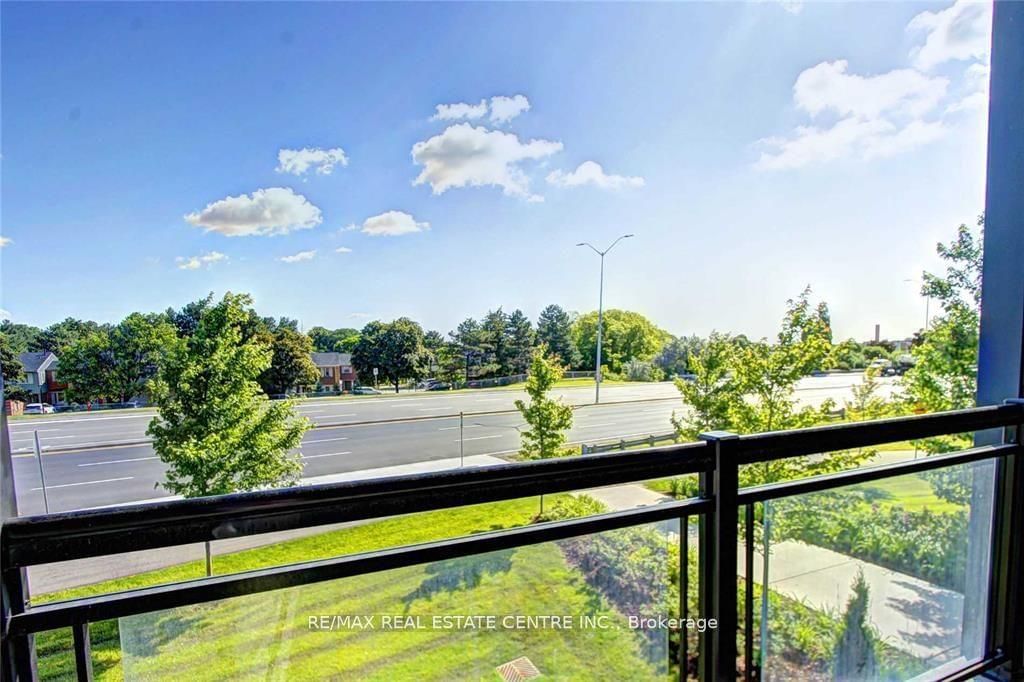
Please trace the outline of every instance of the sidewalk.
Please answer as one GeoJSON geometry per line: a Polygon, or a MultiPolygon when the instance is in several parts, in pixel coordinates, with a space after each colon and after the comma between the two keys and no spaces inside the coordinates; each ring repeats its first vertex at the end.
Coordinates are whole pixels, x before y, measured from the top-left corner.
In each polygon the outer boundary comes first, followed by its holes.
{"type": "MultiPolygon", "coordinates": [[[[886,643],[918,657],[943,662],[950,651],[958,651],[962,626],[963,596],[919,579],[816,546],[787,540],[771,547],[769,586],[772,590],[819,610],[841,614],[851,593],[851,584],[860,569],[870,588],[869,620],[875,626],[886,643]]],[[[599,500],[615,511],[656,504],[670,498],[636,483],[588,490],[584,493],[599,500]]],[[[755,550],[754,561],[754,582],[761,584],[763,557],[755,550]]],[[[738,576],[745,576],[744,547],[741,541],[738,550],[738,576]]],[[[696,525],[692,523],[689,531],[692,540],[696,541],[696,525]]],[[[903,452],[886,457],[907,457],[903,452]]]]}

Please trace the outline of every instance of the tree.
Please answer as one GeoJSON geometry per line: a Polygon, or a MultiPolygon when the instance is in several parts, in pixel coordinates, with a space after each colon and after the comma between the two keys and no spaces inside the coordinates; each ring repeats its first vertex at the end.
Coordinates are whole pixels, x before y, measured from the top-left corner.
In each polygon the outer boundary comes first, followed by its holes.
{"type": "MultiPolygon", "coordinates": [[[[602,365],[606,365],[611,372],[619,373],[627,359],[652,360],[669,338],[668,333],[660,329],[641,314],[631,311],[612,309],[603,312],[602,365]]],[[[580,317],[572,324],[572,334],[574,342],[581,356],[592,361],[596,358],[596,347],[598,312],[594,311],[580,317]]]]}
{"type": "Polygon", "coordinates": [[[297,387],[312,386],[316,384],[319,378],[319,372],[312,359],[313,345],[308,336],[287,325],[278,327],[271,337],[272,358],[270,367],[260,376],[259,381],[263,391],[270,395],[285,394],[297,387]]]}
{"type": "Polygon", "coordinates": [[[364,377],[373,375],[373,369],[377,368],[381,377],[393,384],[396,394],[403,379],[418,379],[421,375],[426,355],[423,330],[418,323],[403,317],[388,323],[374,321],[364,327],[352,355],[353,363],[358,373],[364,377]]]}
{"type": "Polygon", "coordinates": [[[831,351],[826,362],[827,366],[845,370],[858,369],[866,367],[868,363],[867,348],[862,344],[858,342],[854,339],[850,338],[834,346],[831,351]]]}
{"type": "Polygon", "coordinates": [[[582,364],[582,359],[572,337],[572,317],[558,305],[552,304],[543,309],[538,318],[536,337],[537,343],[545,346],[553,357],[559,358],[562,365],[572,368],[578,367],[582,364]]]}
{"type": "Polygon", "coordinates": [[[468,318],[459,324],[455,331],[449,333],[454,345],[462,359],[462,366],[464,370],[465,380],[468,382],[472,376],[481,376],[487,370],[483,366],[486,348],[483,331],[479,323],[474,318],[468,318]]]}
{"type": "Polygon", "coordinates": [[[33,347],[28,350],[53,352],[60,357],[66,348],[89,334],[101,331],[100,325],[92,321],[84,321],[69,317],[62,321],[49,326],[39,334],[33,347]]]}
{"type": "Polygon", "coordinates": [[[11,384],[18,383],[22,380],[24,369],[17,352],[13,349],[8,336],[6,333],[0,332],[0,368],[5,388],[5,394],[10,392],[11,384]]]}
{"type": "Polygon", "coordinates": [[[671,421],[681,440],[696,441],[701,433],[718,429],[728,429],[732,427],[730,413],[736,403],[742,400],[742,394],[731,372],[737,349],[728,336],[713,332],[699,351],[691,355],[687,369],[693,376],[692,380],[675,379],[675,384],[688,411],[682,416],[673,412],[671,421]]]}
{"type": "Polygon", "coordinates": [[[522,400],[515,400],[516,409],[521,413],[529,428],[520,433],[522,442],[520,456],[529,459],[544,459],[560,455],[562,447],[566,440],[565,432],[571,428],[573,418],[572,407],[563,403],[560,399],[552,399],[547,394],[556,382],[562,378],[563,371],[556,363],[547,357],[543,349],[539,349],[533,356],[526,385],[526,391],[530,398],[528,405],[522,400]]]}
{"type": "Polygon", "coordinates": [[[111,356],[109,383],[111,394],[122,402],[145,393],[148,381],[156,374],[159,364],[177,342],[175,330],[165,317],[157,314],[132,313],[110,331],[108,335],[111,356]]]}
{"type": "MultiPolygon", "coordinates": [[[[909,401],[916,410],[931,412],[966,408],[976,405],[978,346],[979,339],[982,262],[982,247],[984,216],[977,220],[977,232],[963,224],[959,226],[955,240],[948,244],[937,244],[937,253],[947,263],[944,277],[925,272],[922,294],[938,302],[941,310],[922,333],[919,342],[910,349],[916,363],[903,376],[903,384],[909,401]]],[[[968,504],[973,486],[970,467],[953,467],[930,472],[926,475],[938,496],[957,504],[968,504]]],[[[972,439],[970,433],[926,439],[921,445],[930,454],[952,451],[970,446],[972,439]]]]}
{"type": "Polygon", "coordinates": [[[531,364],[533,352],[536,342],[536,334],[530,321],[521,310],[517,309],[508,316],[506,325],[507,337],[506,345],[507,351],[508,370],[510,374],[521,374],[526,372],[531,364]]]}
{"type": "Polygon", "coordinates": [[[165,314],[168,319],[176,329],[179,337],[189,337],[194,333],[202,314],[212,306],[214,295],[211,291],[206,297],[184,305],[179,311],[169,307],[165,314]]]}
{"type": "Polygon", "coordinates": [[[178,341],[175,329],[167,320],[166,315],[132,313],[116,326],[99,328],[82,336],[62,349],[57,374],[59,380],[69,385],[68,394],[73,400],[88,401],[105,398],[125,402],[146,392],[148,382],[156,373],[160,362],[178,341]]]}
{"type": "Polygon", "coordinates": [[[853,593],[847,602],[839,637],[836,643],[833,658],[833,678],[839,682],[857,682],[875,680],[878,676],[878,663],[875,648],[875,636],[866,620],[870,596],[870,591],[862,571],[859,570],[851,586],[853,593]]]}
{"type": "Polygon", "coordinates": [[[160,415],[146,430],[153,440],[153,449],[167,466],[163,487],[172,493],[192,497],[224,494],[264,487],[277,487],[294,483],[301,471],[301,460],[290,454],[310,426],[308,421],[297,417],[291,401],[266,401],[257,379],[272,365],[272,347],[258,337],[243,338],[252,299],[247,295],[230,293],[202,313],[192,335],[172,348],[150,389],[160,415]]]}
{"type": "Polygon", "coordinates": [[[88,402],[110,397],[114,392],[111,380],[114,371],[113,354],[111,350],[109,333],[104,331],[96,331],[86,335],[69,346],[61,353],[57,373],[58,380],[68,385],[67,392],[69,399],[80,402],[88,402]]]}
{"type": "Polygon", "coordinates": [[[635,359],[627,360],[623,367],[623,376],[627,381],[644,382],[661,381],[664,377],[662,371],[651,362],[635,359]]]}
{"type": "Polygon", "coordinates": [[[14,323],[9,320],[3,320],[0,324],[0,333],[4,334],[13,353],[16,355],[38,349],[38,338],[41,333],[39,328],[32,326],[18,323],[14,323]]]}
{"type": "Polygon", "coordinates": [[[654,364],[666,374],[669,378],[688,373],[691,358],[694,354],[699,353],[703,346],[703,340],[697,336],[671,337],[654,359],[654,364]]]}
{"type": "Polygon", "coordinates": [[[482,320],[480,325],[482,334],[483,348],[485,359],[481,366],[488,368],[483,375],[506,376],[512,373],[510,369],[508,339],[508,317],[500,307],[496,310],[488,311],[482,320]]]}

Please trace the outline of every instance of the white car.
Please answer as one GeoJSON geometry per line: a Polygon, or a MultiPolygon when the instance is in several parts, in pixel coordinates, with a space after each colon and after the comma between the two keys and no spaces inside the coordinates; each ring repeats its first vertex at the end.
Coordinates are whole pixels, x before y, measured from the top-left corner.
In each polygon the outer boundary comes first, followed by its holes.
{"type": "Polygon", "coordinates": [[[23,411],[24,414],[51,414],[55,412],[55,410],[53,406],[47,403],[32,403],[26,405],[23,411]]]}

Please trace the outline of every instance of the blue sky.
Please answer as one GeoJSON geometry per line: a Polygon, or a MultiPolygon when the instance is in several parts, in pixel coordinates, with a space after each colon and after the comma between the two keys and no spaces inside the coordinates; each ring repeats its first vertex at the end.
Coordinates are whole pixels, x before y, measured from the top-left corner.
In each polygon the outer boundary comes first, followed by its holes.
{"type": "Polygon", "coordinates": [[[2,308],[14,321],[44,325],[69,315],[112,322],[135,310],[163,310],[216,291],[250,291],[264,314],[298,317],[304,326],[361,326],[369,319],[409,316],[442,331],[499,305],[535,316],[549,302],[580,312],[597,308],[598,261],[592,252],[573,246],[584,239],[602,246],[624,232],[636,233],[607,257],[605,306],[636,309],[675,334],[728,330],[759,336],[774,333],[785,301],[808,283],[831,305],[837,335],[869,338],[878,322],[887,337],[907,336],[923,322],[924,305],[910,279],[935,266],[934,245],[983,210],[989,9],[961,3],[414,4],[2,3],[2,308]]]}

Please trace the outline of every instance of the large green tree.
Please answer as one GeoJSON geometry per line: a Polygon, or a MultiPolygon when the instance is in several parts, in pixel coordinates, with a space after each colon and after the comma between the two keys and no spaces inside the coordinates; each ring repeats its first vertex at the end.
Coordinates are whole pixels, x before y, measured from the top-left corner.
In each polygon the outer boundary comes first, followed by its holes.
{"type": "Polygon", "coordinates": [[[727,335],[713,332],[698,351],[689,355],[686,371],[693,375],[692,380],[675,379],[675,384],[682,397],[685,410],[680,414],[673,412],[671,420],[680,438],[685,441],[696,441],[701,433],[718,429],[726,429],[732,426],[731,412],[742,398],[742,393],[732,373],[735,357],[739,350],[727,335]]]}
{"type": "Polygon", "coordinates": [[[195,497],[292,484],[301,472],[301,459],[290,453],[298,446],[310,423],[296,416],[292,401],[266,401],[257,379],[271,366],[273,349],[261,336],[244,337],[252,304],[248,295],[227,293],[222,300],[203,311],[191,336],[173,347],[150,387],[160,417],[152,421],[147,432],[153,439],[154,450],[167,467],[163,486],[172,493],[195,497]]]}
{"type": "Polygon", "coordinates": [[[309,329],[308,334],[312,341],[314,350],[318,352],[352,352],[359,338],[359,330],[352,328],[340,328],[332,330],[321,326],[317,326],[309,329]]]}
{"type": "Polygon", "coordinates": [[[12,384],[21,382],[24,372],[23,366],[18,356],[18,352],[13,349],[8,336],[6,333],[0,332],[0,370],[2,374],[5,389],[8,393],[12,384]]]}
{"type": "Polygon", "coordinates": [[[315,385],[319,378],[319,371],[312,360],[313,344],[308,336],[287,325],[280,326],[269,335],[272,349],[272,358],[270,367],[261,375],[259,381],[263,390],[269,395],[284,394],[298,387],[307,387],[315,385]]]}
{"type": "Polygon", "coordinates": [[[558,305],[552,304],[543,309],[538,318],[536,335],[538,344],[543,344],[551,355],[560,359],[563,366],[574,368],[581,366],[582,359],[572,337],[572,316],[558,305]]]}
{"type": "Polygon", "coordinates": [[[466,381],[476,377],[485,376],[493,369],[488,364],[490,347],[480,323],[473,318],[468,318],[457,326],[456,330],[450,332],[451,341],[461,359],[461,363],[466,381]]]}
{"type": "Polygon", "coordinates": [[[666,376],[672,377],[688,373],[691,358],[700,351],[704,344],[704,340],[697,336],[684,336],[680,337],[673,337],[668,340],[654,359],[654,365],[663,371],[666,376]]]}
{"type": "Polygon", "coordinates": [[[125,402],[132,398],[145,394],[148,381],[155,375],[162,360],[178,341],[174,326],[168,322],[165,315],[132,313],[116,326],[99,328],[82,336],[63,348],[59,357],[58,380],[69,384],[68,393],[73,400],[88,401],[104,398],[125,402]]]}
{"type": "Polygon", "coordinates": [[[41,333],[40,329],[34,326],[17,323],[7,320],[3,320],[0,324],[0,333],[2,333],[7,337],[8,343],[13,353],[18,354],[24,353],[29,351],[38,350],[38,338],[41,333]]]}
{"type": "Polygon", "coordinates": [[[529,402],[517,399],[514,404],[524,418],[528,428],[520,432],[522,444],[520,451],[521,456],[528,459],[543,459],[561,455],[567,432],[572,426],[573,412],[571,406],[565,404],[559,399],[552,398],[547,394],[564,373],[557,363],[546,356],[542,349],[534,353],[532,360],[526,385],[529,402]]]}
{"type": "Polygon", "coordinates": [[[507,338],[506,342],[508,370],[508,374],[519,374],[526,373],[531,364],[536,342],[536,333],[529,319],[521,310],[517,309],[508,316],[506,328],[507,338]]]}
{"type": "MultiPolygon", "coordinates": [[[[662,348],[670,336],[641,314],[628,310],[611,309],[603,312],[602,365],[616,373],[621,372],[624,363],[631,359],[651,361],[662,348]]],[[[596,357],[596,348],[598,313],[594,311],[579,317],[572,325],[573,340],[581,357],[586,361],[593,362],[596,357]]]]}
{"type": "Polygon", "coordinates": [[[80,320],[69,317],[64,320],[51,325],[39,333],[33,345],[29,350],[36,351],[49,351],[61,356],[66,348],[81,339],[90,334],[103,331],[97,322],[80,320]]]}
{"type": "Polygon", "coordinates": [[[374,376],[373,371],[376,367],[380,378],[392,384],[397,394],[401,381],[421,378],[427,353],[424,344],[424,334],[420,325],[409,318],[402,317],[387,323],[376,321],[367,324],[361,332],[359,341],[352,353],[352,361],[359,375],[365,378],[374,376]]]}

